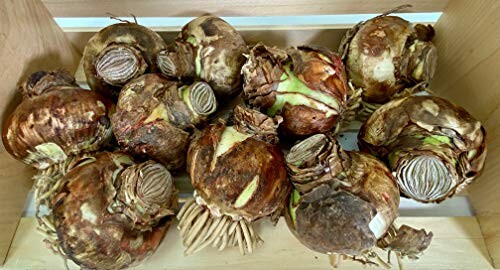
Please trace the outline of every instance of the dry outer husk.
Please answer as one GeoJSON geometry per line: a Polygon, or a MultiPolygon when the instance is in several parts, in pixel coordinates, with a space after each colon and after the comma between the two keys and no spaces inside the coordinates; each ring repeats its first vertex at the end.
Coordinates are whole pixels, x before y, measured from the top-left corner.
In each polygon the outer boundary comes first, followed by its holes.
{"type": "Polygon", "coordinates": [[[252,228],[252,221],[270,215],[280,210],[290,189],[285,170],[283,156],[279,148],[270,142],[274,143],[278,141],[277,128],[281,118],[273,119],[253,110],[237,106],[234,113],[234,126],[227,126],[223,121],[205,128],[192,140],[188,153],[188,170],[195,192],[195,199],[185,204],[178,215],[180,220],[179,227],[186,249],[185,254],[191,254],[211,245],[221,250],[229,246],[237,245],[242,254],[251,253],[261,240],[252,228]]]}
{"type": "Polygon", "coordinates": [[[54,227],[57,233],[57,246],[63,251],[63,255],[82,267],[87,269],[121,269],[132,265],[142,260],[152,254],[162,240],[170,224],[172,216],[177,206],[177,191],[174,186],[170,175],[165,173],[166,169],[157,163],[149,162],[134,165],[129,156],[119,153],[102,152],[95,155],[93,160],[72,168],[63,178],[64,184],[61,190],[53,199],[52,215],[54,227]],[[138,204],[129,202],[126,198],[137,200],[138,204]],[[135,190],[129,188],[134,184],[135,190]],[[139,202],[137,195],[141,197],[139,202]]]}
{"type": "Polygon", "coordinates": [[[248,50],[245,42],[241,35],[230,25],[225,21],[215,16],[210,15],[206,15],[197,18],[191,21],[183,27],[176,40],[168,49],[160,53],[158,57],[158,64],[163,74],[170,77],[187,81],[202,80],[210,84],[216,94],[220,98],[225,99],[233,97],[240,93],[242,83],[240,71],[245,61],[244,55],[248,50]]]}
{"type": "Polygon", "coordinates": [[[159,52],[165,49],[166,45],[163,39],[155,32],[145,27],[133,22],[125,22],[111,25],[102,29],[91,38],[86,45],[83,54],[83,65],[88,84],[90,88],[110,98],[116,99],[123,85],[129,81],[145,73],[153,73],[159,71],[156,62],[156,58],[159,52]],[[131,72],[124,72],[130,69],[135,69],[131,77],[114,85],[107,82],[98,74],[96,65],[99,58],[103,56],[103,52],[110,49],[110,47],[121,48],[123,53],[116,49],[115,57],[106,61],[107,70],[109,75],[117,75],[131,72]],[[109,65],[111,61],[114,65],[109,65]]]}
{"type": "Polygon", "coordinates": [[[118,142],[124,149],[138,158],[153,159],[161,163],[169,169],[175,170],[181,168],[185,163],[185,157],[191,133],[197,126],[202,126],[208,120],[208,116],[216,111],[217,105],[212,89],[206,83],[198,82],[188,85],[184,85],[176,81],[168,80],[157,74],[146,74],[130,82],[123,88],[118,100],[116,112],[112,118],[113,130],[118,142]]]}
{"type": "Polygon", "coordinates": [[[360,91],[348,84],[342,62],[336,54],[322,47],[304,46],[284,50],[274,47],[269,47],[259,43],[252,48],[245,64],[242,69],[245,80],[244,85],[244,98],[252,106],[272,116],[281,115],[284,120],[280,128],[283,133],[295,136],[305,136],[318,133],[335,132],[344,123],[352,119],[353,113],[359,105],[360,99],[360,91]]]}
{"type": "Polygon", "coordinates": [[[401,193],[405,196],[423,202],[440,202],[447,198],[452,196],[470,184],[481,171],[483,167],[486,154],[486,133],[484,127],[464,109],[442,98],[427,96],[413,96],[389,102],[376,111],[372,115],[361,128],[358,139],[360,148],[370,152],[387,162],[399,181],[401,193]]]}
{"type": "Polygon", "coordinates": [[[285,217],[290,230],[307,247],[315,251],[331,255],[331,263],[335,266],[344,257],[369,265],[388,266],[375,251],[377,245],[396,252],[398,256],[411,254],[413,258],[427,247],[432,236],[409,230],[396,230],[393,223],[398,214],[399,194],[395,180],[385,165],[370,155],[358,152],[343,151],[336,141],[319,133],[295,145],[287,156],[286,160],[290,178],[295,188],[290,197],[285,217]],[[421,239],[422,243],[416,241],[421,239]]]}
{"type": "Polygon", "coordinates": [[[402,6],[367,21],[359,23],[347,32],[341,43],[339,51],[345,64],[349,79],[355,86],[363,89],[363,101],[358,116],[361,121],[367,118],[376,108],[390,100],[411,95],[425,88],[419,86],[426,86],[433,77],[437,63],[437,57],[436,48],[431,41],[434,36],[434,29],[429,25],[418,24],[414,26],[410,23],[396,16],[388,16],[393,12],[408,7],[402,6]]]}
{"type": "Polygon", "coordinates": [[[113,105],[95,92],[82,89],[75,84],[74,78],[65,71],[59,70],[51,72],[40,71],[33,74],[20,85],[19,90],[24,96],[23,101],[19,104],[6,121],[3,133],[3,140],[6,150],[17,159],[38,169],[45,169],[57,163],[64,162],[67,158],[82,152],[89,152],[97,150],[108,143],[112,137],[111,124],[108,115],[113,105]]]}

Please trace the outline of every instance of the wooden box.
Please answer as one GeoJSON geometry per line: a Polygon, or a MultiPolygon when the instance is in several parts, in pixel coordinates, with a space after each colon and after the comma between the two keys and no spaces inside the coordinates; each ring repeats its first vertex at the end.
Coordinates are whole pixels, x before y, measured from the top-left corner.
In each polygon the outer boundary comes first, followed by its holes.
{"type": "MultiPolygon", "coordinates": [[[[0,5],[0,105],[2,122],[21,100],[16,91],[16,83],[35,70],[62,68],[77,72],[84,44],[100,27],[69,27],[62,30],[53,19],[90,20],[94,17],[129,16],[132,12],[141,22],[147,17],[160,17],[153,29],[159,31],[169,43],[181,27],[161,23],[180,17],[193,17],[208,13],[229,17],[275,16],[272,24],[258,23],[254,25],[236,25],[250,44],[261,40],[271,45],[286,46],[314,43],[336,50],[342,35],[354,23],[349,14],[377,14],[407,3],[414,5],[407,12],[414,13],[443,12],[435,24],[437,35],[435,41],[439,54],[438,70],[431,86],[436,93],[465,107],[484,124],[487,130],[489,151],[485,170],[464,196],[468,196],[476,216],[449,216],[445,210],[442,215],[400,217],[397,222],[433,230],[435,236],[432,245],[419,261],[405,261],[405,269],[489,269],[500,268],[500,194],[500,151],[500,14],[500,1],[430,0],[399,1],[393,0],[364,1],[360,0],[257,0],[253,1],[229,0],[160,1],[106,0],[1,0],[0,5]]],[[[282,219],[275,228],[265,220],[256,225],[266,244],[251,255],[240,256],[236,248],[223,253],[207,250],[188,257],[182,255],[183,248],[175,227],[170,230],[159,249],[153,256],[135,268],[145,269],[329,269],[328,257],[308,250],[294,239],[282,219]]],[[[10,157],[0,145],[0,259],[1,269],[64,269],[63,261],[44,247],[41,235],[36,232],[36,220],[32,217],[21,217],[26,196],[31,188],[33,171],[10,157]]],[[[341,269],[364,269],[361,265],[345,262],[341,269]]],[[[81,71],[76,73],[79,81],[85,81],[81,71]]]]}

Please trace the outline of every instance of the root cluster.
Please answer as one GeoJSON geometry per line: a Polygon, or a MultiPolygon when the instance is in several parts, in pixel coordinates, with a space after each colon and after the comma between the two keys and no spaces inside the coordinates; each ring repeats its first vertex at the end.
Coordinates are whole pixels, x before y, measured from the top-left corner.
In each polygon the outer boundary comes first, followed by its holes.
{"type": "Polygon", "coordinates": [[[177,216],[179,223],[178,228],[180,231],[183,242],[186,248],[184,253],[187,255],[193,254],[211,245],[221,251],[229,246],[238,246],[241,254],[252,253],[255,248],[263,241],[254,231],[250,223],[243,219],[237,220],[225,215],[218,217],[211,215],[210,210],[203,206],[197,204],[194,198],[187,200],[177,216]]]}

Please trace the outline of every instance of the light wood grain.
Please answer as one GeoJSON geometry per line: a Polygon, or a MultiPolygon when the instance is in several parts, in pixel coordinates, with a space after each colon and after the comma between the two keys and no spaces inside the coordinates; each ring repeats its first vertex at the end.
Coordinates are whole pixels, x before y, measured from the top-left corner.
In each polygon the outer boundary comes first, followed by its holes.
{"type": "Polygon", "coordinates": [[[308,15],[366,13],[381,13],[400,5],[409,3],[414,6],[407,12],[431,12],[442,11],[448,0],[426,0],[412,1],[380,0],[376,1],[356,0],[295,0],[291,1],[281,0],[272,1],[266,0],[245,1],[241,0],[196,0],[192,1],[176,0],[167,1],[155,0],[138,1],[132,0],[110,0],[106,1],[94,0],[42,0],[54,17],[101,17],[111,13],[118,16],[128,16],[132,13],[137,16],[158,17],[197,16],[210,13],[221,16],[259,16],[282,15],[308,15]]]}
{"type": "Polygon", "coordinates": [[[495,269],[499,269],[500,256],[498,252],[500,249],[500,225],[499,227],[500,221],[500,215],[497,214],[493,215],[482,215],[478,216],[478,220],[480,224],[481,229],[491,257],[495,264],[496,262],[495,269]]]}
{"type": "MultiPolygon", "coordinates": [[[[240,256],[238,250],[233,248],[220,253],[210,248],[189,257],[182,256],[183,249],[181,240],[175,226],[169,230],[166,237],[157,252],[150,258],[133,269],[271,269],[330,269],[327,256],[309,250],[300,244],[289,231],[282,218],[275,228],[266,220],[261,221],[255,226],[266,243],[250,255],[240,256]]],[[[485,245],[477,222],[474,217],[462,217],[458,218],[400,218],[398,223],[407,223],[416,227],[424,227],[433,231],[435,236],[430,249],[417,261],[404,260],[404,265],[407,270],[431,269],[436,270],[453,269],[482,270],[491,269],[487,258],[485,245]]],[[[35,221],[31,218],[23,218],[18,229],[7,260],[4,269],[64,269],[62,259],[50,253],[43,245],[41,235],[35,232],[35,221]]],[[[364,269],[361,265],[348,262],[344,262],[341,269],[364,269]]]]}
{"type": "Polygon", "coordinates": [[[0,156],[0,224],[0,265],[3,263],[6,257],[18,223],[22,212],[26,196],[32,185],[31,176],[33,172],[20,162],[11,158],[5,151],[0,156]]]}
{"type": "Polygon", "coordinates": [[[476,117],[482,121],[488,133],[488,155],[484,172],[474,185],[469,189],[469,194],[484,234],[486,243],[494,264],[498,268],[500,268],[500,232],[499,228],[500,214],[500,197],[498,193],[500,189],[500,133],[500,30],[500,23],[498,19],[500,15],[500,1],[467,1],[462,0],[458,1],[452,0],[435,26],[437,34],[436,39],[439,54],[438,69],[434,80],[431,85],[434,91],[452,100],[468,109],[476,117]]]}
{"type": "MultiPolygon", "coordinates": [[[[16,91],[16,86],[19,80],[34,71],[44,69],[66,68],[73,72],[78,62],[79,55],[66,38],[63,32],[55,23],[46,9],[40,1],[23,1],[5,0],[0,2],[0,119],[2,124],[7,116],[19,102],[20,98],[16,91]]],[[[21,163],[10,158],[5,151],[2,143],[0,149],[0,264],[2,263],[6,255],[20,217],[26,196],[31,184],[30,176],[31,172],[24,167],[21,163]]]]}

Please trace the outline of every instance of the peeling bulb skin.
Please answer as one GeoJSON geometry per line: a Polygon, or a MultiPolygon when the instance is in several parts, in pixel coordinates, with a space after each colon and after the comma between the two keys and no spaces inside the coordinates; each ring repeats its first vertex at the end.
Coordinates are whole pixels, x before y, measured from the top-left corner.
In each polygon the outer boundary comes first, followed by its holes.
{"type": "Polygon", "coordinates": [[[452,196],[471,183],[482,170],[486,154],[486,133],[484,127],[465,110],[442,98],[427,96],[415,96],[392,101],[384,105],[374,112],[363,125],[358,136],[358,144],[362,150],[369,152],[387,162],[397,179],[403,195],[421,202],[440,202],[452,196]]]}
{"type": "Polygon", "coordinates": [[[217,104],[212,90],[207,84],[198,82],[191,85],[183,85],[175,81],[168,80],[156,74],[145,74],[125,85],[119,97],[116,112],[112,117],[113,131],[118,142],[126,150],[139,158],[151,158],[163,164],[169,169],[175,170],[181,168],[185,163],[185,157],[191,132],[196,126],[203,126],[209,115],[215,111],[217,104]]]}
{"type": "Polygon", "coordinates": [[[208,83],[213,89],[217,97],[224,99],[230,98],[236,96],[241,90],[242,81],[240,72],[241,68],[245,61],[244,53],[247,54],[247,47],[245,42],[239,33],[230,25],[225,21],[215,16],[207,15],[196,18],[183,27],[175,42],[157,56],[157,61],[162,73],[168,77],[186,80],[202,80],[208,83]]]}
{"type": "Polygon", "coordinates": [[[341,58],[329,50],[319,47],[305,46],[284,50],[273,47],[268,47],[262,44],[257,44],[251,50],[247,60],[242,69],[244,77],[244,98],[248,104],[272,116],[279,115],[283,117],[283,123],[279,126],[283,134],[291,136],[306,136],[319,133],[327,133],[334,129],[341,121],[344,113],[347,109],[348,98],[347,91],[347,80],[341,58]]]}
{"type": "Polygon", "coordinates": [[[384,164],[372,156],[361,152],[345,151],[341,149],[337,141],[323,134],[317,134],[297,143],[286,156],[286,163],[289,177],[294,187],[293,195],[289,199],[285,216],[290,230],[304,245],[315,251],[327,254],[335,253],[351,256],[366,256],[375,247],[377,240],[385,234],[398,215],[399,193],[396,181],[390,172],[384,164]]]}
{"type": "Polygon", "coordinates": [[[116,100],[122,87],[129,81],[140,76],[145,73],[153,73],[159,71],[157,64],[157,56],[159,52],[165,50],[166,45],[162,38],[155,32],[143,26],[133,23],[118,23],[104,28],[92,37],[88,42],[83,53],[83,64],[85,73],[89,87],[107,97],[116,100]]]}
{"type": "Polygon", "coordinates": [[[57,86],[72,86],[77,87],[75,79],[67,70],[63,70],[50,71],[52,72],[44,71],[40,71],[33,73],[25,80],[19,85],[18,90],[23,96],[25,98],[33,97],[34,96],[38,96],[53,88],[57,86]]]}
{"type": "Polygon", "coordinates": [[[189,147],[187,159],[188,172],[195,191],[195,200],[183,206],[178,216],[180,220],[179,227],[186,249],[186,254],[192,254],[211,244],[221,250],[228,246],[239,245],[241,254],[251,253],[256,246],[261,240],[253,231],[252,222],[260,218],[271,215],[280,210],[286,199],[290,190],[290,185],[287,179],[283,156],[279,148],[269,142],[278,142],[272,137],[277,135],[276,129],[279,123],[259,112],[237,106],[235,110],[234,118],[235,126],[227,126],[223,121],[209,126],[196,134],[189,147]]]}
{"type": "Polygon", "coordinates": [[[395,252],[402,257],[407,257],[411,259],[418,259],[418,256],[430,246],[433,237],[433,233],[431,232],[428,233],[423,229],[418,230],[406,225],[402,225],[400,228],[396,229],[393,225],[388,232],[383,238],[378,241],[377,246],[383,249],[395,252]]]}
{"type": "Polygon", "coordinates": [[[74,78],[62,71],[50,72],[41,71],[30,76],[27,81],[22,84],[19,90],[26,94],[24,99],[6,120],[2,136],[4,145],[7,151],[17,159],[38,169],[44,169],[61,162],[65,161],[67,157],[84,152],[95,151],[110,141],[112,134],[110,121],[108,117],[112,104],[95,92],[82,89],[74,85],[74,78]]]}
{"type": "Polygon", "coordinates": [[[164,174],[148,173],[148,166],[162,166],[152,163],[133,165],[128,158],[123,160],[124,154],[119,153],[101,152],[95,156],[94,161],[73,169],[64,177],[66,183],[54,200],[53,213],[54,223],[60,245],[66,257],[72,260],[81,267],[87,269],[122,269],[142,260],[152,254],[161,242],[171,222],[177,203],[177,191],[172,182],[172,178],[164,178],[164,174]],[[147,216],[137,214],[144,209],[150,213],[154,207],[156,211],[155,222],[139,223],[129,222],[135,218],[147,216]],[[140,195],[139,205],[125,203],[123,194],[137,199],[140,195]],[[156,200],[150,201],[158,192],[165,195],[161,201],[156,200]],[[142,178],[141,174],[150,175],[148,179],[142,178]],[[131,184],[139,189],[130,189],[131,184]]]}
{"type": "Polygon", "coordinates": [[[354,85],[363,89],[362,97],[364,102],[375,104],[383,104],[401,94],[404,89],[408,89],[420,83],[428,83],[433,77],[437,61],[436,48],[431,41],[434,35],[434,30],[431,26],[417,25],[413,26],[410,22],[396,16],[382,15],[361,23],[349,30],[341,43],[340,52],[346,65],[348,76],[354,85]]]}

